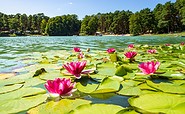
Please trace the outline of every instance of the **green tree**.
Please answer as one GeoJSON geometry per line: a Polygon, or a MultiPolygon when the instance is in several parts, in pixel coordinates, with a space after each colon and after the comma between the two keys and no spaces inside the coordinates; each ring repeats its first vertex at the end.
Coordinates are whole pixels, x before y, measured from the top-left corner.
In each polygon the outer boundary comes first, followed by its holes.
{"type": "Polygon", "coordinates": [[[140,16],[141,21],[140,19],[141,23],[140,21],[141,28],[141,32],[144,34],[145,33],[150,33],[151,29],[152,31],[154,27],[154,23],[155,21],[153,13],[151,12],[149,8],[144,8],[146,9],[141,10],[139,14],[140,16]]]}
{"type": "Polygon", "coordinates": [[[41,30],[42,34],[45,34],[46,33],[45,29],[46,29],[47,22],[44,18],[41,23],[41,30]]]}
{"type": "Polygon", "coordinates": [[[141,32],[140,18],[140,16],[138,12],[134,13],[136,14],[131,15],[130,20],[129,18],[130,23],[129,28],[131,34],[135,36],[135,35],[139,35],[141,32]]]}
{"type": "Polygon", "coordinates": [[[77,35],[79,33],[80,21],[78,20],[76,15],[65,15],[61,16],[57,16],[49,19],[45,29],[47,34],[51,36],[70,35],[77,35]]]}
{"type": "Polygon", "coordinates": [[[20,23],[21,31],[24,33],[26,30],[28,22],[28,19],[26,14],[24,14],[20,16],[20,23]]]}
{"type": "Polygon", "coordinates": [[[98,20],[96,16],[92,16],[88,23],[89,30],[88,31],[88,35],[94,35],[96,32],[98,28],[98,20]]]}
{"type": "Polygon", "coordinates": [[[81,24],[80,33],[82,35],[88,35],[88,32],[90,28],[88,26],[88,22],[89,22],[91,17],[86,15],[85,18],[84,17],[81,24]]]}

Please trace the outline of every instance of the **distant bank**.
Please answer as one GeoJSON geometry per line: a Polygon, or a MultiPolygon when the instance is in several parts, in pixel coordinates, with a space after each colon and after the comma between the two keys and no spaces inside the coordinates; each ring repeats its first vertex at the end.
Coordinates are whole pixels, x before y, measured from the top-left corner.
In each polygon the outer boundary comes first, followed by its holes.
{"type": "MultiPolygon", "coordinates": [[[[182,32],[178,33],[172,33],[158,34],[143,34],[137,36],[166,36],[181,37],[185,37],[185,32],[182,32]]],[[[0,34],[0,37],[9,37],[24,36],[46,36],[48,35],[36,34],[25,34],[21,35],[17,34],[19,35],[13,34],[0,34]]],[[[134,36],[131,34],[101,34],[102,37],[103,36],[134,36]]],[[[100,35],[90,35],[93,36],[100,36],[100,35]]],[[[76,34],[75,36],[77,36],[76,34]]],[[[79,36],[81,36],[80,34],[79,36]]]]}

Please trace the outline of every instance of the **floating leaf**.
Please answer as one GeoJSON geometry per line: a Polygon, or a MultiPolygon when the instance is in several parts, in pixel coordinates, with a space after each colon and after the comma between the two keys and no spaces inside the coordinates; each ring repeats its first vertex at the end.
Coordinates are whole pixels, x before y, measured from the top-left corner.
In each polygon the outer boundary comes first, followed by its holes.
{"type": "Polygon", "coordinates": [[[46,91],[40,88],[20,88],[22,89],[18,89],[18,90],[3,94],[0,95],[0,105],[2,102],[3,101],[7,102],[5,101],[7,100],[11,100],[21,98],[28,96],[30,96],[40,94],[46,93],[46,91]]]}
{"type": "Polygon", "coordinates": [[[41,78],[35,77],[34,78],[28,79],[25,81],[24,86],[25,87],[29,87],[38,85],[44,83],[46,81],[39,79],[41,78]]]}
{"type": "Polygon", "coordinates": [[[47,99],[47,95],[46,94],[42,94],[46,92],[45,90],[38,88],[22,88],[8,93],[2,94],[0,94],[0,113],[2,110],[2,112],[6,111],[8,113],[15,113],[27,110],[30,108],[34,107],[42,103],[47,99]]]}
{"type": "Polygon", "coordinates": [[[0,87],[3,86],[7,85],[16,84],[23,83],[25,81],[22,79],[18,79],[8,78],[10,79],[0,80],[0,87]]]}
{"type": "Polygon", "coordinates": [[[112,76],[116,75],[115,74],[116,69],[113,63],[103,63],[100,65],[98,65],[97,70],[99,71],[98,74],[101,75],[112,76]]]}
{"type": "Polygon", "coordinates": [[[166,83],[162,82],[157,84],[152,82],[153,81],[147,81],[147,83],[149,86],[162,91],[165,92],[170,93],[185,94],[185,85],[178,85],[170,83],[166,83]]]}
{"type": "Polygon", "coordinates": [[[120,65],[122,66],[119,66],[116,70],[115,75],[119,76],[123,76],[127,74],[127,72],[125,68],[123,67],[125,66],[120,65]]]}
{"type": "Polygon", "coordinates": [[[70,114],[115,114],[121,110],[125,108],[122,107],[117,105],[113,105],[109,104],[110,105],[106,104],[89,104],[87,105],[83,105],[78,107],[73,111],[70,112],[70,114]]]}
{"type": "Polygon", "coordinates": [[[40,104],[46,101],[47,97],[47,95],[45,94],[41,94],[39,95],[27,97],[22,98],[3,101],[1,99],[0,108],[0,113],[2,112],[11,113],[15,113],[27,110],[40,104]]]}
{"type": "MultiPolygon", "coordinates": [[[[59,72],[61,71],[55,70],[54,71],[45,73],[41,75],[40,76],[41,79],[46,80],[52,80],[56,78],[62,78],[63,77],[64,78],[62,74],[59,72]]],[[[69,76],[68,75],[68,77],[69,77],[69,76]]]]}
{"type": "Polygon", "coordinates": [[[120,83],[117,81],[111,79],[107,77],[100,83],[100,84],[97,89],[93,92],[91,93],[103,93],[114,92],[118,91],[120,87],[120,83]]]}
{"type": "Polygon", "coordinates": [[[0,80],[5,79],[12,77],[16,75],[15,73],[0,73],[0,80]]]}
{"type": "Polygon", "coordinates": [[[122,109],[124,110],[121,110],[115,114],[140,114],[134,110],[126,109],[122,109]]]}
{"type": "Polygon", "coordinates": [[[141,89],[138,87],[123,87],[118,93],[117,91],[118,94],[130,96],[139,95],[141,94],[141,89]]]}
{"type": "Polygon", "coordinates": [[[75,107],[79,107],[78,106],[91,103],[90,101],[79,99],[72,100],[68,99],[63,99],[57,102],[51,101],[45,104],[43,104],[28,111],[29,114],[67,114],[71,111],[75,109],[77,108],[75,107]]]}
{"type": "Polygon", "coordinates": [[[82,84],[78,83],[76,86],[78,90],[84,93],[91,93],[96,90],[96,89],[98,86],[98,84],[88,84],[84,86],[82,84]]]}
{"type": "Polygon", "coordinates": [[[116,62],[117,60],[117,54],[115,53],[111,54],[108,55],[110,55],[110,59],[112,62],[116,62]]]}
{"type": "Polygon", "coordinates": [[[176,114],[180,114],[185,112],[185,108],[183,108],[185,105],[185,97],[183,96],[182,96],[171,94],[160,93],[158,92],[159,93],[149,94],[145,94],[138,97],[133,97],[129,99],[129,102],[132,107],[135,107],[135,111],[136,110],[141,113],[161,113],[176,114]]]}
{"type": "Polygon", "coordinates": [[[14,84],[16,85],[6,86],[0,87],[0,94],[5,93],[7,93],[20,88],[24,85],[22,84],[14,84]]]}

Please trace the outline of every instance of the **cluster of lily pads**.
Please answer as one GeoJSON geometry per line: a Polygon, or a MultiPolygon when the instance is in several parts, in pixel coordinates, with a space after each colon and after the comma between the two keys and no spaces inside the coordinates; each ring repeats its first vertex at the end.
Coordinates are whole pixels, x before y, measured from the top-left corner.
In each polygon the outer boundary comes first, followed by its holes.
{"type": "Polygon", "coordinates": [[[117,51],[113,48],[110,48],[104,51],[97,51],[88,49],[85,51],[77,47],[70,51],[61,50],[57,51],[52,51],[44,53],[34,53],[30,58],[19,58],[28,66],[18,69],[13,70],[15,76],[0,80],[0,114],[14,113],[43,114],[53,113],[56,114],[63,114],[67,113],[74,114],[84,114],[88,113],[93,114],[121,114],[128,113],[132,114],[143,113],[169,113],[182,114],[185,110],[185,51],[184,41],[183,43],[177,44],[151,45],[137,45],[131,44],[126,48],[121,51],[117,51]]]}

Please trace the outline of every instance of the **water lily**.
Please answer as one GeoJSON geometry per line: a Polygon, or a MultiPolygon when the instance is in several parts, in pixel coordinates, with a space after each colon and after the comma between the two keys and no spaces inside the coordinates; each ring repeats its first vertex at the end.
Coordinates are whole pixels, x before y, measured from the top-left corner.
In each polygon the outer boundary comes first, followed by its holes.
{"type": "Polygon", "coordinates": [[[157,52],[157,50],[153,49],[149,50],[147,50],[148,53],[153,54],[157,52]]]}
{"type": "Polygon", "coordinates": [[[134,58],[137,54],[137,52],[133,52],[131,51],[129,52],[128,52],[123,55],[127,56],[125,57],[128,58],[130,62],[136,61],[135,60],[134,58]]]}
{"type": "Polygon", "coordinates": [[[81,49],[78,47],[74,47],[73,50],[75,52],[81,52],[81,49]]]}
{"type": "Polygon", "coordinates": [[[138,65],[140,66],[138,66],[139,68],[142,72],[142,73],[147,75],[154,74],[159,67],[160,66],[160,62],[156,62],[153,61],[149,62],[144,62],[138,65]]]}
{"type": "Polygon", "coordinates": [[[113,48],[109,48],[108,50],[107,48],[107,53],[111,54],[115,52],[116,50],[113,48]]]}
{"type": "Polygon", "coordinates": [[[181,42],[180,45],[183,45],[181,46],[185,45],[185,42],[181,42]]]}
{"type": "Polygon", "coordinates": [[[76,61],[78,62],[71,62],[63,65],[63,66],[68,72],[69,73],[72,75],[73,75],[78,79],[82,78],[81,77],[81,74],[88,74],[88,73],[92,71],[90,70],[84,70],[84,69],[86,65],[86,61],[81,61],[83,62],[76,61]]]}
{"type": "Polygon", "coordinates": [[[137,52],[133,52],[132,51],[128,52],[123,55],[127,56],[125,57],[130,59],[134,58],[137,54],[137,52]]]}
{"type": "Polygon", "coordinates": [[[172,45],[168,43],[166,44],[164,45],[166,46],[170,46],[172,45]]]}
{"type": "Polygon", "coordinates": [[[70,96],[72,95],[72,91],[75,85],[75,83],[72,83],[70,79],[62,78],[57,78],[53,80],[48,80],[45,85],[44,85],[47,90],[48,90],[49,94],[53,97],[66,96],[70,96]]]}
{"type": "Polygon", "coordinates": [[[130,49],[134,48],[134,44],[129,44],[128,47],[130,49]]]}

